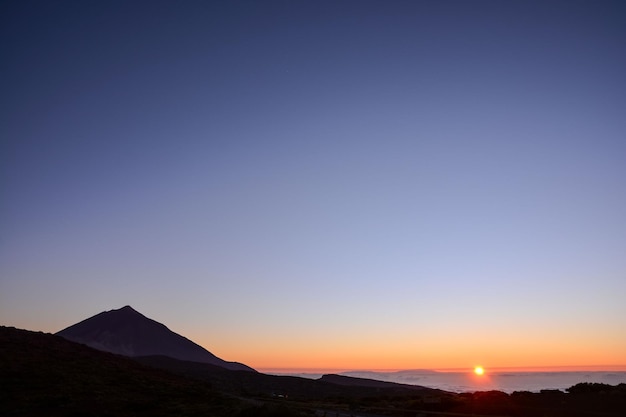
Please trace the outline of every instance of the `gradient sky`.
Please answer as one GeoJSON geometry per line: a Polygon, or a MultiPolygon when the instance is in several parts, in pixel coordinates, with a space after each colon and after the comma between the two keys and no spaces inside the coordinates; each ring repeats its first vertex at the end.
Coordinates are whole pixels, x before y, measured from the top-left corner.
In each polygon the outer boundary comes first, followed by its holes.
{"type": "Polygon", "coordinates": [[[99,312],[128,305],[195,341],[224,359],[241,361],[258,369],[293,368],[379,369],[513,366],[626,365],[626,6],[621,2],[585,1],[380,1],[145,1],[4,1],[0,6],[1,37],[0,84],[0,324],[52,333],[99,312]]]}

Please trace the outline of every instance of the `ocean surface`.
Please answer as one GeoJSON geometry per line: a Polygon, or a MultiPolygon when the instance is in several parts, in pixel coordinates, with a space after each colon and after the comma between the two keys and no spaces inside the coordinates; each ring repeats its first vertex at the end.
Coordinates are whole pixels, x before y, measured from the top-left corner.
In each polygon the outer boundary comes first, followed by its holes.
{"type": "MultiPolygon", "coordinates": [[[[442,372],[423,370],[408,371],[386,372],[360,371],[340,372],[341,375],[429,387],[455,392],[469,392],[491,390],[497,390],[509,393],[516,391],[525,391],[538,392],[544,389],[556,389],[564,391],[575,384],[583,382],[600,383],[615,385],[626,382],[626,371],[574,371],[552,372],[486,372],[482,377],[470,372],[442,372]]],[[[289,373],[291,375],[316,379],[322,374],[302,373],[289,373]]]]}

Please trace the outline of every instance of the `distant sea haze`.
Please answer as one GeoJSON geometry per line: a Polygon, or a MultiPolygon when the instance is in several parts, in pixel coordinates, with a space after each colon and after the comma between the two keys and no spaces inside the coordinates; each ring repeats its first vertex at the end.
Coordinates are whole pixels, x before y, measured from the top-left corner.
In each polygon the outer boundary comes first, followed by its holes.
{"type": "MultiPolygon", "coordinates": [[[[440,389],[453,392],[469,392],[495,390],[511,393],[515,391],[525,391],[538,392],[545,389],[553,389],[564,390],[581,382],[600,383],[615,385],[626,382],[626,371],[622,370],[612,371],[552,371],[532,372],[506,371],[486,372],[482,377],[466,371],[462,372],[442,372],[423,370],[409,370],[392,372],[355,371],[341,372],[342,375],[421,386],[440,389]]],[[[292,375],[311,378],[319,378],[322,374],[308,373],[288,373],[292,375]]]]}

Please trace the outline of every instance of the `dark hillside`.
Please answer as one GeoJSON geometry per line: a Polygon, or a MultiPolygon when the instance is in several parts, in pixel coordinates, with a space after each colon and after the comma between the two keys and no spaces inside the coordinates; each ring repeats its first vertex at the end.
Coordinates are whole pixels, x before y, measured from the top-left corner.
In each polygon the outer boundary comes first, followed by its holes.
{"type": "Polygon", "coordinates": [[[353,377],[343,375],[331,374],[321,376],[320,381],[326,382],[338,385],[357,387],[367,387],[381,389],[408,390],[414,391],[417,390],[424,390],[435,391],[435,390],[415,385],[409,385],[363,378],[353,377]]]}
{"type": "Polygon", "coordinates": [[[237,413],[242,405],[239,401],[220,394],[207,383],[174,375],[164,371],[144,366],[128,358],[95,350],[86,346],[74,343],[57,336],[5,327],[0,327],[0,416],[82,416],[193,416],[197,415],[216,416],[229,416],[237,413]]]}
{"type": "Polygon", "coordinates": [[[134,358],[141,363],[182,375],[196,378],[209,382],[214,386],[236,395],[259,398],[286,397],[292,400],[304,400],[336,398],[343,398],[357,400],[365,397],[378,396],[390,397],[395,396],[410,396],[415,398],[445,394],[443,391],[430,388],[335,375],[327,375],[317,380],[291,376],[279,376],[241,371],[230,371],[206,364],[182,361],[162,356],[134,358]]]}

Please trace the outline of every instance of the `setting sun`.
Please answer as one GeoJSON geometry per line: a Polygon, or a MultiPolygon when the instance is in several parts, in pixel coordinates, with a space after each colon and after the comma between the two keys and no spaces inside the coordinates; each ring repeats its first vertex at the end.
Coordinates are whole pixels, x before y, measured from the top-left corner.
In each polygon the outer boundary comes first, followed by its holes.
{"type": "Polygon", "coordinates": [[[474,369],[474,373],[477,375],[483,375],[484,373],[485,372],[483,367],[481,366],[476,366],[474,369]]]}

